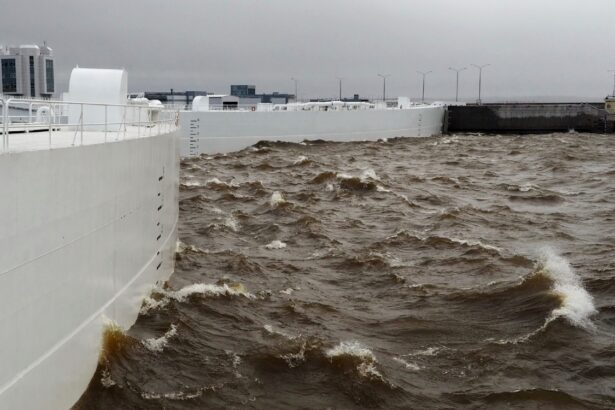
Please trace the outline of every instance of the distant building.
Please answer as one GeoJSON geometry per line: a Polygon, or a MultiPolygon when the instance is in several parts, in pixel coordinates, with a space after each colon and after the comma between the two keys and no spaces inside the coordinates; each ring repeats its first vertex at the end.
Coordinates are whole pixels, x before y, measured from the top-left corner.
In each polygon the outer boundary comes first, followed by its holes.
{"type": "Polygon", "coordinates": [[[23,45],[16,47],[0,48],[0,74],[1,84],[0,93],[10,96],[19,96],[37,98],[51,98],[55,91],[53,50],[45,44],[44,46],[30,45],[23,45]]]}
{"type": "MultiPolygon", "coordinates": [[[[340,101],[345,102],[369,102],[369,99],[364,98],[360,98],[359,94],[355,94],[354,93],[353,98],[344,98],[340,101]]],[[[318,99],[311,99],[310,102],[324,102],[335,101],[339,101],[339,99],[335,98],[336,99],[326,98],[322,98],[318,99]]]]}
{"type": "Polygon", "coordinates": [[[295,100],[295,96],[291,94],[280,93],[278,92],[257,94],[255,85],[231,85],[230,94],[233,96],[239,97],[239,108],[252,108],[256,107],[258,103],[286,104],[295,100]]]}
{"type": "Polygon", "coordinates": [[[254,96],[256,95],[255,90],[256,92],[256,89],[254,85],[231,85],[231,93],[229,93],[233,96],[241,97],[254,96]]]}

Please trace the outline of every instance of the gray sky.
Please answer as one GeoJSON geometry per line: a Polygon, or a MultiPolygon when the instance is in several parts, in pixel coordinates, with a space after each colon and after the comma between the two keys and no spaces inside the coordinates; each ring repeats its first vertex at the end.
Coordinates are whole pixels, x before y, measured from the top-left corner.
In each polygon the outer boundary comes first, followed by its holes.
{"type": "Polygon", "coordinates": [[[56,1],[0,0],[0,45],[47,42],[55,50],[57,90],[66,90],[70,71],[73,66],[114,68],[123,67],[129,71],[129,90],[200,90],[228,92],[230,83],[256,84],[258,91],[293,91],[292,77],[298,78],[300,97],[337,96],[337,77],[343,77],[344,95],[381,96],[382,83],[377,73],[392,74],[387,83],[387,94],[420,97],[421,81],[415,70],[434,71],[428,77],[426,97],[431,98],[454,98],[455,77],[448,66],[469,67],[460,76],[460,97],[476,99],[478,74],[469,64],[491,63],[483,75],[484,97],[516,99],[539,96],[571,96],[601,98],[612,90],[613,78],[606,70],[615,69],[615,0],[206,0],[60,0],[56,1]]]}

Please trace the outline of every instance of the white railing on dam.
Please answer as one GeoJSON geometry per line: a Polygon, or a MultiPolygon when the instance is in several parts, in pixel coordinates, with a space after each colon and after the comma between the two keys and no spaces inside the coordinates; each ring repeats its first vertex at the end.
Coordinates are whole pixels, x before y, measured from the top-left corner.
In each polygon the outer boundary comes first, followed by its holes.
{"type": "Polygon", "coordinates": [[[171,132],[178,128],[178,111],[157,105],[135,104],[109,104],[75,101],[58,101],[38,99],[0,98],[0,135],[2,139],[0,153],[15,152],[57,148],[103,143],[129,139],[153,136],[171,132]]]}

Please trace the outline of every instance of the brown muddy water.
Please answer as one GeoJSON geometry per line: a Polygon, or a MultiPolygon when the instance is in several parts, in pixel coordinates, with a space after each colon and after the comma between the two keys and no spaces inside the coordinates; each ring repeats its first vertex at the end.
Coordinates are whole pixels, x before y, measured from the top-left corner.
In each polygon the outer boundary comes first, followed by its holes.
{"type": "Polygon", "coordinates": [[[465,135],[355,143],[260,144],[232,155],[194,158],[182,163],[179,237],[176,271],[169,281],[146,300],[137,323],[114,343],[77,407],[82,409],[313,408],[451,409],[464,408],[615,408],[615,137],[571,133],[521,136],[465,135]]]}

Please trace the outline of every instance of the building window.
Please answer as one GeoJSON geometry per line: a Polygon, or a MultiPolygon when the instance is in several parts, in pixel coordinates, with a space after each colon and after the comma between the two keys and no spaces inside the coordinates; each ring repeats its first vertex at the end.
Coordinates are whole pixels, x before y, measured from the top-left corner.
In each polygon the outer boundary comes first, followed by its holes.
{"type": "Polygon", "coordinates": [[[54,75],[53,64],[53,60],[45,60],[46,68],[45,66],[46,72],[46,89],[47,93],[53,93],[54,91],[54,75]]]}
{"type": "Polygon", "coordinates": [[[34,57],[30,55],[29,59],[29,63],[30,81],[30,91],[31,97],[35,97],[35,77],[34,72],[35,74],[34,65],[34,57]]]}
{"type": "Polygon", "coordinates": [[[2,81],[2,92],[9,93],[13,93],[17,92],[16,62],[16,59],[1,59],[2,81]]]}

